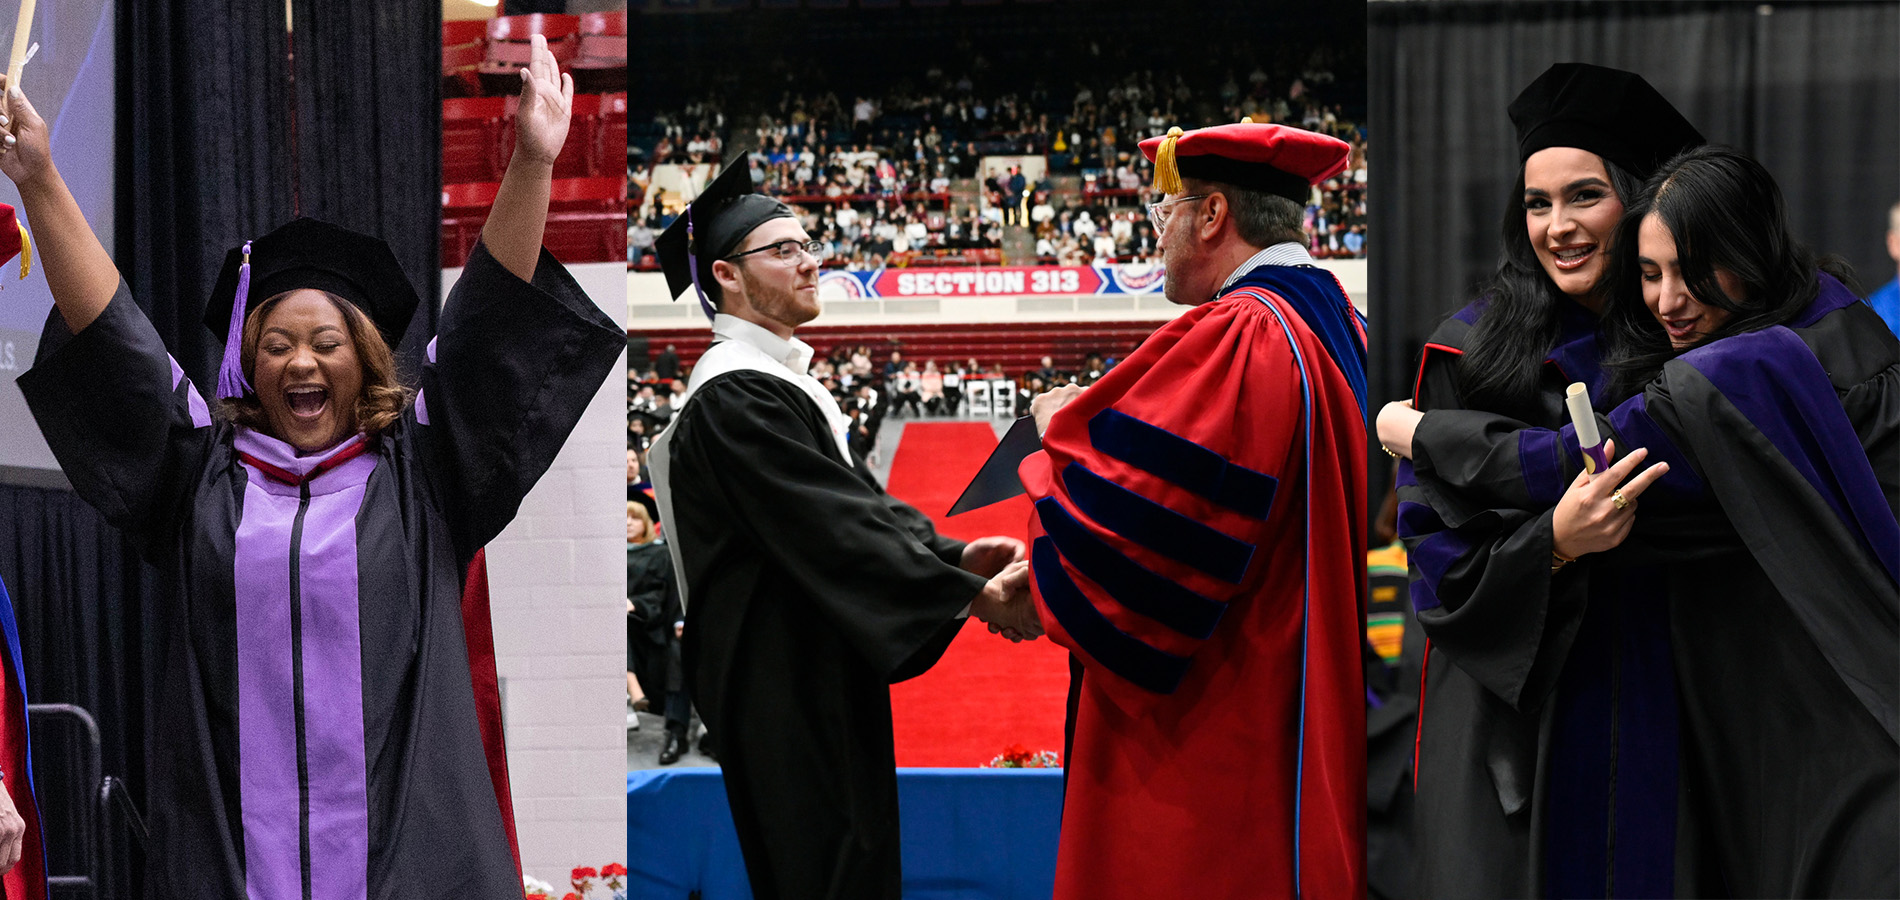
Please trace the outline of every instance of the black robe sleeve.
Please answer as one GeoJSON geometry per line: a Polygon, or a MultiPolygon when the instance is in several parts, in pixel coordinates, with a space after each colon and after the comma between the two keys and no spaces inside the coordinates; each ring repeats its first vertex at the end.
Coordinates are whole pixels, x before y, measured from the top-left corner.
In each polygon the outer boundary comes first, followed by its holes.
{"type": "MultiPolygon", "coordinates": [[[[674,473],[705,473],[718,506],[736,513],[717,527],[741,531],[745,545],[764,555],[767,570],[782,575],[789,583],[772,587],[810,599],[823,619],[887,680],[898,680],[930,666],[960,623],[954,617],[978,594],[986,580],[953,565],[962,544],[936,536],[922,514],[885,494],[860,466],[846,467],[837,456],[833,438],[818,409],[796,386],[764,373],[741,371],[722,375],[699,388],[681,416],[672,445],[674,473]]],[[[715,581],[690,584],[688,603],[721,586],[715,581]]]]}
{"type": "Polygon", "coordinates": [[[548,468],[625,347],[625,335],[578,286],[565,268],[543,249],[532,283],[519,279],[500,264],[478,242],[448,298],[423,371],[415,415],[432,459],[432,477],[452,528],[457,553],[464,563],[512,520],[524,496],[548,468]]]}
{"type": "MultiPolygon", "coordinates": [[[[1471,677],[1515,709],[1536,709],[1553,689],[1579,625],[1588,592],[1588,567],[1576,566],[1551,574],[1552,516],[1529,503],[1500,502],[1478,490],[1486,478],[1522,486],[1486,465],[1500,444],[1496,436],[1471,422],[1494,422],[1497,432],[1505,429],[1502,418],[1465,409],[1456,379],[1457,354],[1429,351],[1421,366],[1416,406],[1427,413],[1414,438],[1415,462],[1401,463],[1399,525],[1413,573],[1410,591],[1418,619],[1433,647],[1443,650],[1471,677]]],[[[1463,333],[1462,323],[1453,320],[1434,335],[1434,346],[1457,346],[1452,332],[1463,333]]]]}
{"type": "MultiPolygon", "coordinates": [[[[1900,401],[1900,362],[1871,366],[1874,375],[1848,392],[1865,408],[1877,411],[1873,423],[1853,421],[1828,370],[1792,329],[1777,327],[1721,340],[1678,357],[1640,394],[1599,417],[1599,430],[1623,450],[1646,447],[1652,461],[1670,461],[1672,470],[1643,495],[1635,537],[1674,540],[1673,548],[1691,551],[1682,535],[1655,528],[1670,519],[1650,516],[1697,506],[1720,510],[1840,676],[1890,736],[1900,741],[1900,689],[1892,677],[1900,668],[1900,524],[1871,458],[1895,440],[1892,410],[1900,401]]],[[[1472,482],[1491,503],[1552,506],[1583,464],[1572,425],[1553,430],[1527,427],[1503,417],[1467,412],[1464,443],[1488,445],[1484,452],[1461,454],[1476,461],[1472,482]]],[[[1441,427],[1432,429],[1438,440],[1449,437],[1441,427]]]]}
{"type": "Polygon", "coordinates": [[[76,492],[116,527],[135,537],[150,560],[159,561],[156,549],[175,528],[217,430],[226,426],[216,424],[202,395],[167,352],[157,332],[122,284],[99,318],[75,335],[57,309],[50,311],[33,367],[17,380],[38,426],[76,492]]]}

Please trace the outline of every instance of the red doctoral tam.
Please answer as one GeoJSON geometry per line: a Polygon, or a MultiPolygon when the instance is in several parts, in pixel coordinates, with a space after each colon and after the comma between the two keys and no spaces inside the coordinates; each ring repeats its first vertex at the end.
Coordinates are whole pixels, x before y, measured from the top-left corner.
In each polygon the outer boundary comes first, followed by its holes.
{"type": "Polygon", "coordinates": [[[17,256],[22,256],[21,262],[20,279],[24,279],[30,274],[32,253],[30,237],[25,227],[18,218],[14,207],[0,202],[0,266],[17,256]]]}
{"type": "Polygon", "coordinates": [[[1312,186],[1344,171],[1350,162],[1350,145],[1336,138],[1299,128],[1246,121],[1188,131],[1173,127],[1165,136],[1148,138],[1138,145],[1145,156],[1156,164],[1155,188],[1167,194],[1180,193],[1182,177],[1213,181],[1281,196],[1305,205],[1312,186]]]}

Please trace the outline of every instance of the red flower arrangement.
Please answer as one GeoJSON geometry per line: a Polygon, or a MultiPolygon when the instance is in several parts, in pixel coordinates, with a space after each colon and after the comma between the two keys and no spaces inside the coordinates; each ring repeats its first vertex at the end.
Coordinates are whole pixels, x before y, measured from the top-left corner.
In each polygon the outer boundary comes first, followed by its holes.
{"type": "Polygon", "coordinates": [[[1012,744],[1004,749],[1003,753],[993,758],[982,766],[990,768],[1057,768],[1061,766],[1059,754],[1050,750],[1032,752],[1020,744],[1012,744]]]}

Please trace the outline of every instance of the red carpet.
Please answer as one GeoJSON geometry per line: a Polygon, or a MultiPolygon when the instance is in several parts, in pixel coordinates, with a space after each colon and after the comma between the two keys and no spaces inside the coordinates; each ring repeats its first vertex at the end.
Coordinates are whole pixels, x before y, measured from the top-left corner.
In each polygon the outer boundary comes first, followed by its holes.
{"type": "MultiPolygon", "coordinates": [[[[978,767],[1016,743],[1032,751],[1062,751],[1064,705],[1068,683],[1067,652],[1046,640],[1012,644],[972,618],[938,664],[922,676],[892,687],[896,759],[898,766],[978,767]]],[[[950,519],[943,516],[997,444],[990,425],[980,422],[913,422],[906,425],[892,467],[887,490],[931,516],[941,534],[965,540],[994,534],[1025,538],[1031,507],[1027,497],[1019,497],[950,519]]]]}

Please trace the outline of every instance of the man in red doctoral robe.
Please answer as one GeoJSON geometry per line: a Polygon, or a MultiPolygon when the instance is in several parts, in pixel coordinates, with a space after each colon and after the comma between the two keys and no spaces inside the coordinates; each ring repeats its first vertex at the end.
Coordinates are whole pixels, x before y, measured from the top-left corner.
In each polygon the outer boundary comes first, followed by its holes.
{"type": "Polygon", "coordinates": [[[1361,639],[1365,591],[1366,509],[1364,324],[1333,275],[1313,265],[1303,246],[1302,211],[1312,187],[1347,166],[1348,144],[1310,131],[1244,122],[1143,141],[1166,200],[1151,207],[1164,255],[1167,297],[1192,309],[1164,326],[1093,386],[1052,391],[1033,406],[1045,449],[1025,459],[1018,471],[1036,504],[1031,523],[1032,590],[1047,634],[1081,661],[1055,886],[1055,898],[1363,898],[1366,747],[1361,639]]]}

